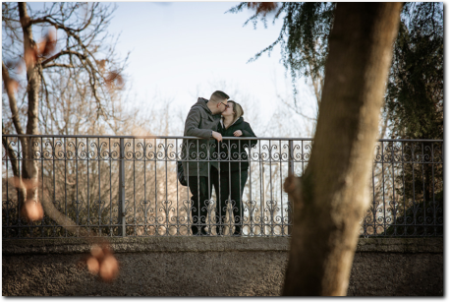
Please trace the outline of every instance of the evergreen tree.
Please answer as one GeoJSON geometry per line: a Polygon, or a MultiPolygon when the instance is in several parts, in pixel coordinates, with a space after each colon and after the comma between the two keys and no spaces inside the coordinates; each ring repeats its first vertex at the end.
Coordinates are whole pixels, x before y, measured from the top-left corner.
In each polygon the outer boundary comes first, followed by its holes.
{"type": "Polygon", "coordinates": [[[390,73],[386,98],[386,111],[390,113],[390,128],[392,138],[423,139],[443,139],[443,77],[444,73],[443,66],[444,41],[443,32],[443,8],[442,3],[428,3],[406,3],[402,11],[401,21],[397,39],[394,47],[393,62],[390,73]]]}
{"type": "MultiPolygon", "coordinates": [[[[384,119],[387,119],[388,135],[392,138],[424,138],[443,139],[443,7],[442,3],[404,3],[402,11],[398,36],[395,42],[393,60],[387,87],[385,107],[383,111],[384,119]]],[[[259,19],[266,23],[268,12],[275,11],[273,22],[278,19],[283,18],[283,25],[278,38],[270,45],[255,55],[250,61],[255,60],[265,53],[270,53],[276,45],[280,45],[283,64],[291,72],[295,96],[297,92],[295,82],[299,76],[310,77],[318,89],[320,95],[323,83],[324,65],[328,56],[328,36],[333,24],[335,7],[339,4],[327,2],[314,3],[310,2],[289,2],[277,4],[243,2],[228,11],[235,13],[247,8],[256,8],[256,12],[245,24],[251,21],[256,24],[259,19]]],[[[317,94],[318,104],[321,97],[317,94]]]]}

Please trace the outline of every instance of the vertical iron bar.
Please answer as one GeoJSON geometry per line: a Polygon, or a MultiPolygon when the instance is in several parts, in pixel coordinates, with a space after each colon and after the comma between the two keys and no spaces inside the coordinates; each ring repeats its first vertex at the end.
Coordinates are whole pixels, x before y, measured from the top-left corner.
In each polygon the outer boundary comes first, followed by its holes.
{"type": "MultiPolygon", "coordinates": [[[[44,164],[43,166],[44,160],[43,141],[43,137],[41,137],[41,150],[40,154],[41,160],[41,195],[40,195],[43,200],[44,197],[44,164]]],[[[44,228],[45,222],[44,224],[45,218],[45,214],[44,217],[41,222],[41,237],[44,237],[44,228]]]]}
{"type": "Polygon", "coordinates": [[[200,150],[199,152],[200,146],[200,140],[197,140],[197,188],[198,188],[197,192],[199,199],[198,197],[197,216],[197,229],[198,235],[201,235],[201,203],[200,184],[200,150]]]}
{"type": "Polygon", "coordinates": [[[144,234],[148,235],[147,228],[148,219],[147,218],[147,205],[148,203],[146,189],[146,163],[146,151],[147,145],[144,137],[143,144],[143,159],[144,163],[143,167],[144,171],[144,196],[143,200],[144,218],[144,234]]]}
{"type": "Polygon", "coordinates": [[[417,229],[416,228],[417,222],[416,217],[416,213],[415,194],[415,181],[414,164],[415,156],[414,151],[415,151],[413,143],[412,144],[412,155],[411,159],[412,169],[412,174],[413,198],[412,200],[413,204],[413,213],[414,217],[413,226],[414,226],[413,231],[414,229],[413,233],[415,234],[417,229]]]}
{"type": "Polygon", "coordinates": [[[99,230],[98,230],[100,237],[102,233],[101,226],[101,180],[101,149],[100,140],[98,136],[97,141],[97,151],[98,171],[98,199],[99,197],[98,204],[99,208],[98,209],[98,226],[99,230]]]}
{"type": "Polygon", "coordinates": [[[133,191],[134,211],[134,220],[133,218],[134,226],[134,235],[137,236],[137,229],[136,210],[136,167],[136,163],[137,157],[136,159],[135,144],[135,138],[132,138],[133,146],[132,160],[133,164],[133,191]]]}
{"type": "Polygon", "coordinates": [[[248,162],[249,168],[249,201],[248,205],[249,212],[248,210],[249,218],[249,223],[250,225],[249,230],[249,234],[247,235],[252,235],[254,234],[253,223],[253,209],[252,190],[252,153],[251,155],[252,147],[250,142],[248,146],[249,152],[249,160],[248,158],[249,164],[248,162]]]}
{"type": "MultiPolygon", "coordinates": [[[[179,183],[177,179],[175,180],[176,182],[176,235],[180,235],[179,216],[179,183]]],[[[176,150],[175,157],[176,161],[175,162],[176,165],[175,170],[177,173],[178,153],[178,140],[176,137],[175,142],[175,146],[176,150]]]]}
{"type": "Polygon", "coordinates": [[[155,182],[154,180],[155,186],[155,234],[156,236],[159,235],[158,228],[158,219],[157,215],[158,211],[158,207],[157,188],[157,146],[156,137],[154,140],[154,159],[155,177],[155,182]]]}
{"type": "Polygon", "coordinates": [[[271,170],[272,164],[273,153],[272,146],[272,142],[270,138],[269,143],[269,174],[270,196],[270,201],[269,201],[271,209],[270,210],[270,235],[274,235],[274,209],[275,211],[273,196],[272,174],[272,168],[271,170]]]}
{"type": "Polygon", "coordinates": [[[110,211],[109,228],[109,236],[113,237],[111,236],[113,235],[112,228],[112,162],[111,143],[111,139],[109,136],[108,140],[109,156],[108,154],[109,162],[109,173],[110,171],[109,179],[109,183],[110,189],[109,187],[110,196],[110,200],[109,205],[110,211]]]}
{"type": "MultiPolygon", "coordinates": [[[[53,202],[56,208],[56,174],[55,162],[56,152],[55,138],[53,136],[52,145],[52,152],[53,170],[53,202]]],[[[56,222],[54,222],[53,225],[54,225],[53,230],[53,236],[56,237],[56,222]]],[[[31,139],[28,141],[31,142],[31,139]]]]}
{"type": "Polygon", "coordinates": [[[86,154],[87,172],[87,224],[88,235],[90,235],[90,193],[89,174],[90,176],[89,167],[90,158],[89,151],[89,147],[88,138],[86,138],[86,146],[87,150],[86,154]]]}
{"type": "Polygon", "coordinates": [[[377,165],[376,159],[375,159],[373,168],[372,169],[372,179],[373,197],[373,207],[372,212],[373,218],[372,222],[373,232],[373,236],[376,232],[376,222],[377,218],[376,217],[377,211],[376,198],[375,191],[376,187],[375,176],[375,169],[377,165]]]}
{"type": "Polygon", "coordinates": [[[79,198],[78,175],[78,161],[79,157],[78,148],[78,138],[75,138],[75,168],[76,186],[76,221],[79,226],[79,198]]]}
{"type": "Polygon", "coordinates": [[[281,234],[279,235],[283,236],[285,232],[284,231],[284,222],[283,203],[283,194],[282,181],[283,177],[282,168],[283,163],[282,162],[282,142],[283,141],[279,140],[279,146],[280,154],[279,158],[280,172],[280,178],[279,176],[280,182],[280,190],[281,208],[280,206],[281,212],[281,234]]]}
{"type": "MultiPolygon", "coordinates": [[[[52,154],[53,164],[53,203],[55,206],[56,208],[56,165],[55,167],[56,161],[55,163],[56,152],[55,137],[53,136],[52,154]]],[[[54,222],[53,225],[53,237],[56,237],[56,222],[54,222]]],[[[31,142],[31,138],[30,141],[28,142],[31,142]]]]}
{"type": "MultiPolygon", "coordinates": [[[[217,237],[220,233],[223,234],[225,230],[221,229],[221,219],[222,221],[221,214],[221,194],[218,194],[218,191],[216,196],[218,205],[218,213],[215,214],[216,217],[218,217],[216,223],[216,227],[215,225],[216,230],[221,230],[218,234],[217,232],[217,237]]],[[[218,151],[218,165],[217,163],[218,169],[218,185],[221,189],[221,146],[220,142],[217,141],[218,151]]],[[[217,211],[217,206],[216,209],[217,211]]]]}
{"type": "MultiPolygon", "coordinates": [[[[65,201],[65,215],[67,218],[67,137],[65,137],[64,140],[64,162],[65,166],[64,173],[64,177],[65,201]]],[[[65,233],[65,237],[67,237],[68,236],[66,227],[65,229],[64,227],[65,233]]]]}
{"type": "Polygon", "coordinates": [[[164,151],[165,159],[165,195],[166,211],[165,224],[166,226],[165,235],[169,236],[169,227],[168,223],[169,217],[169,212],[168,193],[168,187],[167,189],[168,183],[168,166],[167,168],[168,162],[168,157],[167,159],[168,153],[168,149],[167,138],[165,138],[165,149],[164,147],[165,153],[164,151]]]}
{"type": "MultiPolygon", "coordinates": [[[[226,209],[226,214],[224,214],[228,216],[229,225],[228,223],[228,235],[231,236],[232,228],[232,206],[231,189],[232,191],[231,182],[231,171],[232,173],[231,166],[232,157],[231,146],[231,140],[228,140],[228,172],[230,173],[227,173],[228,177],[228,191],[229,193],[227,197],[227,202],[225,199],[226,209]],[[228,210],[231,208],[231,211],[228,210]]],[[[224,230],[223,233],[224,235],[224,230]]]]}
{"type": "Polygon", "coordinates": [[[265,234],[264,211],[265,196],[264,191],[264,184],[265,186],[264,178],[264,165],[263,158],[261,150],[261,146],[259,144],[260,163],[259,167],[261,172],[259,173],[261,174],[260,185],[261,189],[260,190],[260,197],[261,195],[260,202],[260,234],[263,235],[265,234]]]}
{"type": "Polygon", "coordinates": [[[186,166],[187,168],[185,172],[187,185],[186,194],[186,201],[188,205],[186,211],[186,222],[187,220],[186,227],[186,235],[190,234],[189,227],[192,224],[193,218],[192,216],[192,221],[190,220],[192,203],[191,202],[189,190],[190,190],[190,175],[189,171],[190,167],[190,140],[183,140],[185,150],[186,150],[185,156],[186,162],[186,166]]]}
{"type": "Polygon", "coordinates": [[[436,212],[435,192],[435,185],[434,166],[434,144],[432,141],[431,146],[431,151],[432,173],[432,190],[433,208],[433,219],[434,231],[433,235],[435,236],[437,235],[437,231],[436,212]]]}
{"type": "Polygon", "coordinates": [[[126,223],[125,216],[126,212],[125,207],[125,147],[124,138],[120,138],[120,154],[119,177],[119,189],[118,212],[119,235],[119,236],[126,237],[126,223]]]}
{"type": "MultiPolygon", "coordinates": [[[[289,153],[288,170],[288,174],[290,175],[294,175],[294,156],[293,151],[294,153],[293,146],[293,141],[289,139],[289,153]]],[[[289,193],[288,198],[288,213],[287,211],[288,217],[288,226],[287,231],[288,235],[291,235],[292,227],[292,199],[289,193]]]]}
{"type": "Polygon", "coordinates": [[[423,192],[423,233],[424,237],[427,233],[426,220],[426,184],[425,171],[424,173],[425,167],[424,147],[424,142],[421,143],[422,151],[422,160],[421,158],[422,164],[422,172],[423,192]]]}
{"type": "Polygon", "coordinates": [[[211,234],[210,217],[210,215],[208,215],[208,210],[210,207],[210,200],[212,195],[211,190],[211,183],[210,178],[211,176],[210,171],[211,167],[210,162],[210,145],[209,147],[210,140],[207,140],[206,154],[207,168],[207,188],[209,200],[205,202],[206,210],[207,222],[206,221],[206,216],[205,219],[205,224],[208,225],[208,230],[209,234],[211,234]]]}
{"type": "MultiPolygon", "coordinates": [[[[238,140],[239,148],[238,147],[239,161],[239,200],[240,200],[238,213],[240,214],[240,218],[239,216],[240,221],[239,222],[241,226],[240,229],[240,233],[239,235],[243,236],[243,216],[244,218],[243,209],[243,192],[244,188],[242,188],[242,180],[241,182],[242,176],[242,169],[241,164],[242,160],[241,151],[241,140],[238,140]]],[[[234,216],[234,223],[236,229],[236,223],[235,214],[234,216]]],[[[249,145],[249,140],[248,143],[249,145]]]]}
{"type": "Polygon", "coordinates": [[[393,196],[393,203],[394,207],[393,214],[394,235],[396,235],[397,231],[396,215],[397,211],[396,203],[395,198],[395,175],[394,170],[395,166],[394,147],[394,142],[392,142],[392,148],[391,152],[392,160],[392,178],[393,196]]]}
{"type": "MultiPolygon", "coordinates": [[[[22,179],[21,159],[23,159],[23,157],[21,157],[21,147],[20,149],[21,143],[18,137],[17,139],[17,143],[18,153],[17,160],[18,158],[18,169],[19,179],[22,179]]],[[[18,202],[17,204],[18,208],[17,216],[18,220],[18,236],[20,239],[21,231],[21,219],[20,215],[21,209],[21,202],[19,199],[19,194],[17,190],[16,189],[18,202]]],[[[23,161],[22,163],[22,168],[23,166],[23,161]]],[[[25,200],[22,201],[25,202],[25,200]]]]}
{"type": "Polygon", "coordinates": [[[5,149],[5,155],[6,175],[6,185],[5,183],[6,189],[6,218],[7,222],[6,226],[7,226],[5,233],[5,234],[7,238],[10,230],[9,225],[9,173],[8,160],[9,156],[8,147],[8,137],[5,137],[6,144],[5,149]]]}
{"type": "MultiPolygon", "coordinates": [[[[381,148],[382,146],[381,152],[382,156],[381,156],[382,174],[382,184],[383,202],[383,223],[384,233],[386,229],[386,210],[385,193],[385,189],[384,170],[384,155],[383,150],[384,152],[383,144],[383,140],[381,143],[381,148]]],[[[376,231],[377,233],[377,230],[376,231]]]]}
{"type": "Polygon", "coordinates": [[[406,209],[406,204],[405,185],[405,172],[404,163],[405,159],[404,154],[404,142],[402,142],[402,164],[402,181],[403,187],[402,185],[403,191],[403,199],[402,197],[403,203],[403,207],[404,207],[403,211],[404,220],[403,222],[404,226],[403,231],[404,229],[404,234],[402,235],[405,235],[406,231],[407,220],[406,209]]]}

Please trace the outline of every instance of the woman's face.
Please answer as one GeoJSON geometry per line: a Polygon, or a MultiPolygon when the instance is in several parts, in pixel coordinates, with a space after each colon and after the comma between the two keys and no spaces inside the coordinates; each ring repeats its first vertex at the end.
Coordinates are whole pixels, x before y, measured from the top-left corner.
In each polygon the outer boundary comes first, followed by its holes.
{"type": "Polygon", "coordinates": [[[232,116],[236,113],[233,112],[233,104],[232,102],[228,102],[228,108],[225,108],[227,109],[223,112],[222,113],[223,116],[232,116]]]}

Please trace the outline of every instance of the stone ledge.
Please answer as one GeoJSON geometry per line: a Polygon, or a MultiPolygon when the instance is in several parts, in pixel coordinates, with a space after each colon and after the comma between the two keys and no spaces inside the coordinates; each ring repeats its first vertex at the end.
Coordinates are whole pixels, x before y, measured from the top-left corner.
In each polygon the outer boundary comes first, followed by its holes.
{"type": "Polygon", "coordinates": [[[444,249],[444,242],[442,237],[437,238],[360,238],[357,247],[357,252],[368,252],[411,253],[443,253],[444,249]]]}
{"type": "MultiPolygon", "coordinates": [[[[115,253],[123,253],[159,252],[168,253],[191,252],[228,252],[232,251],[247,252],[265,252],[269,251],[288,252],[290,239],[283,237],[272,238],[262,237],[253,237],[249,238],[245,237],[236,238],[228,237],[207,237],[203,238],[181,237],[128,237],[124,238],[108,238],[115,253]]],[[[60,238],[56,239],[2,239],[2,255],[35,254],[76,254],[89,252],[90,248],[86,239],[82,238],[60,238]]],[[[357,252],[377,252],[400,253],[443,253],[443,249],[444,243],[443,238],[360,238],[357,247],[357,252]]]]}

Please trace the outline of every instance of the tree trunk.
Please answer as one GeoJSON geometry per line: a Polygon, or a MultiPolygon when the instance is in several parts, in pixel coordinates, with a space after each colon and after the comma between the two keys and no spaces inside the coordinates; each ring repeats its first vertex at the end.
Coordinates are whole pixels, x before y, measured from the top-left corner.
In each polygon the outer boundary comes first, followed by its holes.
{"type": "MultiPolygon", "coordinates": [[[[26,63],[28,103],[28,117],[26,129],[26,134],[38,134],[38,110],[40,83],[40,76],[38,70],[39,66],[36,60],[36,42],[33,40],[32,29],[29,15],[28,15],[26,3],[21,2],[18,4],[21,26],[22,24],[24,47],[24,55],[26,63]]],[[[38,171],[37,164],[35,160],[35,156],[38,146],[36,139],[28,138],[21,139],[22,145],[23,158],[22,169],[22,178],[31,180],[36,184],[38,180],[38,171]]],[[[26,200],[38,200],[38,195],[37,185],[32,185],[26,187],[26,200]]]]}
{"type": "Polygon", "coordinates": [[[384,100],[385,86],[392,57],[392,49],[397,30],[401,7],[401,3],[338,3],[335,13],[334,25],[329,38],[329,55],[325,68],[325,81],[311,157],[307,168],[302,178],[290,177],[286,180],[285,190],[292,194],[295,210],[289,259],[283,291],[283,295],[329,296],[346,295],[353,257],[358,239],[361,221],[368,206],[369,196],[369,181],[374,155],[374,148],[377,137],[380,112],[384,100]]]}

